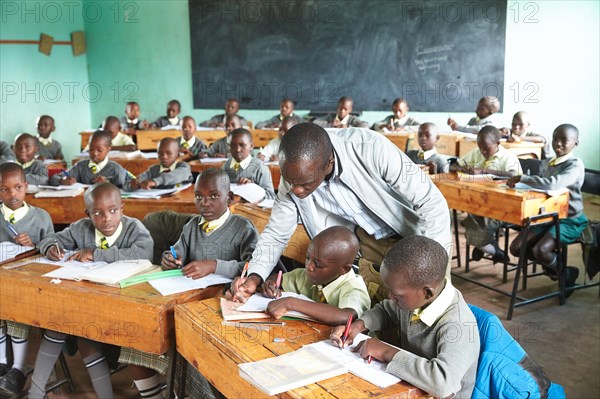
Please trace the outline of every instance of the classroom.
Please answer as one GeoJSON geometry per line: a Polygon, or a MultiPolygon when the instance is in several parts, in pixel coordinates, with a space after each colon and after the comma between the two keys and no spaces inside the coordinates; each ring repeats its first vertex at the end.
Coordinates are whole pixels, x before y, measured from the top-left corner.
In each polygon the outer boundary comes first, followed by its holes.
{"type": "MultiPolygon", "coordinates": [[[[294,122],[314,122],[327,130],[303,127],[305,138],[327,132],[334,154],[332,166],[320,179],[345,181],[340,162],[349,162],[357,187],[347,209],[338,209],[356,230],[363,256],[363,237],[407,237],[420,228],[412,217],[423,217],[430,225],[420,233],[442,244],[451,258],[446,276],[466,302],[497,316],[509,335],[569,398],[600,397],[600,308],[598,276],[590,277],[579,233],[565,251],[540,251],[558,255],[564,252],[568,263],[555,275],[526,276],[547,268],[525,264],[525,246],[510,248],[520,230],[536,229],[537,215],[555,212],[557,225],[575,214],[586,214],[591,230],[599,221],[600,133],[600,4],[595,1],[509,1],[295,0],[2,1],[0,39],[0,144],[14,146],[38,135],[43,114],[53,118],[52,139],[61,143],[64,162],[46,164],[50,185],[78,179],[81,167],[92,155],[93,143],[107,138],[110,115],[125,121],[118,127],[130,141],[113,145],[125,150],[107,155],[123,180],[123,227],[138,225],[149,213],[174,211],[177,215],[153,232],[153,264],[161,265],[162,250],[188,251],[175,242],[192,215],[210,223],[198,209],[200,177],[206,185],[224,169],[232,184],[243,178],[237,168],[261,171],[251,195],[240,183],[229,218],[241,224],[248,220],[257,229],[237,228],[233,236],[254,242],[237,262],[251,260],[247,280],[267,284],[266,261],[251,254],[261,240],[287,238],[281,248],[283,269],[303,268],[317,237],[337,220],[317,220],[330,196],[314,194],[309,207],[299,182],[284,165],[311,165],[294,162],[295,147],[307,149],[288,136],[287,158],[260,159],[278,135],[284,98],[292,99],[294,122]],[[571,136],[574,131],[563,123],[575,126],[579,134],[572,155],[584,166],[576,191],[557,193],[514,190],[510,185],[515,173],[530,185],[533,165],[554,165],[553,134],[571,136]],[[487,118],[475,114],[481,99],[494,104],[492,125],[498,128],[503,150],[519,159],[519,173],[482,166],[482,173],[502,180],[491,183],[467,179],[474,168],[462,167],[461,159],[479,148],[482,124],[463,132],[460,125],[487,118]],[[368,139],[375,165],[402,165],[410,171],[389,197],[350,156],[343,158],[336,136],[350,143],[368,139]],[[160,183],[140,177],[160,162],[161,181],[179,176],[193,187],[179,191],[172,184],[162,197],[135,198],[135,194],[160,183]],[[413,165],[429,153],[420,139],[426,126],[438,136],[437,151],[443,158],[443,166],[413,165]],[[545,143],[515,138],[515,114],[525,110],[532,129],[545,143]],[[225,143],[225,150],[190,152],[184,146],[187,122],[196,141],[225,143]],[[471,226],[485,220],[492,241],[475,245],[471,226]],[[395,99],[405,98],[410,124],[405,119],[389,117],[395,99]],[[228,107],[232,98],[238,100],[240,124],[228,129],[228,107]],[[177,142],[180,149],[178,162],[164,166],[160,155],[177,142]],[[246,161],[236,158],[232,143],[254,142],[246,161]],[[126,106],[135,101],[140,108],[139,120],[127,127],[126,106]],[[281,227],[291,220],[290,209],[297,213],[287,227],[268,229],[271,213],[281,227]],[[176,99],[181,112],[174,117],[167,111],[176,99]],[[552,296],[522,307],[525,298],[552,296]],[[369,215],[356,221],[355,207],[369,215]],[[568,290],[575,269],[576,290],[568,290]],[[340,112],[351,105],[348,118],[340,112]]],[[[50,266],[31,262],[23,266],[0,262],[0,320],[32,325],[24,368],[26,380],[20,396],[5,393],[0,375],[0,397],[22,397],[30,387],[44,329],[111,345],[157,356],[167,354],[168,364],[158,375],[162,392],[163,398],[200,375],[215,397],[263,397],[268,392],[243,378],[241,364],[298,352],[302,345],[328,339],[335,322],[316,324],[302,320],[244,330],[244,340],[220,339],[240,332],[240,325],[222,325],[219,297],[223,294],[222,284],[163,297],[149,282],[122,289],[74,280],[55,284],[42,275],[50,266]],[[73,292],[81,292],[81,302],[102,306],[98,311],[80,305],[75,316],[62,312],[74,306],[73,292]],[[36,297],[35,283],[49,296],[36,297]],[[21,284],[24,274],[32,278],[33,285],[21,284]],[[117,307],[132,307],[124,313],[113,312],[117,307]],[[24,295],[33,300],[12,302],[24,295]]],[[[408,379],[384,389],[348,373],[276,395],[280,397],[357,397],[374,394],[382,398],[397,394],[431,397],[433,392],[408,379]],[[341,381],[350,381],[352,386],[341,390],[341,381]]],[[[94,220],[83,187],[72,196],[39,198],[27,193],[25,203],[47,211],[57,232],[80,220],[94,220]]],[[[97,398],[87,367],[87,347],[80,344],[79,353],[61,355],[53,373],[63,376],[63,359],[73,381],[47,393],[49,398],[97,398]]],[[[140,398],[132,366],[109,376],[115,398],[140,398]]],[[[376,294],[357,260],[350,272],[363,277],[372,300],[376,294]]],[[[219,270],[239,274],[236,261],[216,261],[219,270]]],[[[378,277],[383,254],[370,265],[378,277]]]]}

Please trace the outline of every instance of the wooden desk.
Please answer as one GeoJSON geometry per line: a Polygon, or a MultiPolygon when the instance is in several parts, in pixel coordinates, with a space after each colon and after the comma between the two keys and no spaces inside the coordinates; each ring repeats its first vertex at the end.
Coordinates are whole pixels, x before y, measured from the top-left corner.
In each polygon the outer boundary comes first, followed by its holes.
{"type": "MultiPolygon", "coordinates": [[[[123,199],[124,209],[124,214],[128,216],[142,220],[145,215],[151,212],[162,210],[171,210],[181,213],[196,213],[194,201],[194,193],[193,186],[187,189],[170,196],[166,196],[159,199],[123,199]]],[[[26,197],[26,202],[32,205],[45,209],[50,213],[53,223],[58,224],[69,224],[86,217],[83,194],[70,198],[36,198],[29,193],[26,197]]]]}
{"type": "Polygon", "coordinates": [[[251,131],[253,139],[254,147],[257,148],[266,146],[270,141],[277,137],[278,137],[279,131],[278,129],[253,129],[251,131]]]}
{"type": "MultiPolygon", "coordinates": [[[[531,154],[535,156],[537,159],[541,159],[541,154],[544,143],[537,143],[522,141],[524,142],[514,142],[510,143],[502,140],[501,144],[504,148],[514,153],[518,156],[522,156],[531,154]]],[[[477,148],[477,144],[476,140],[463,139],[458,142],[459,149],[458,156],[462,157],[472,150],[477,148]]]]}
{"type": "Polygon", "coordinates": [[[399,132],[401,133],[388,133],[382,134],[387,138],[402,151],[405,152],[412,149],[418,149],[418,143],[416,139],[416,134],[412,132],[406,133],[399,132]]]}
{"type": "Polygon", "coordinates": [[[222,289],[220,285],[201,290],[190,291],[180,294],[163,297],[147,283],[137,285],[122,289],[92,283],[63,280],[61,284],[52,284],[49,278],[41,276],[57,267],[48,264],[31,263],[12,269],[0,268],[0,318],[87,338],[96,341],[128,347],[156,354],[164,354],[170,347],[174,326],[173,309],[176,304],[217,296],[222,289]]]}
{"type": "Polygon", "coordinates": [[[439,174],[431,176],[434,183],[444,196],[448,204],[449,208],[491,218],[513,224],[523,225],[527,218],[538,215],[541,213],[558,212],[561,218],[567,217],[568,211],[568,193],[555,197],[550,197],[543,193],[531,191],[521,191],[501,186],[494,182],[467,182],[458,180],[456,173],[447,174],[439,174]]]}
{"type": "Polygon", "coordinates": [[[459,144],[463,139],[464,135],[453,133],[445,133],[439,135],[439,139],[436,146],[438,153],[454,157],[457,157],[459,153],[459,144]]]}
{"type": "MultiPolygon", "coordinates": [[[[302,225],[298,225],[283,253],[283,255],[304,264],[306,257],[306,253],[310,240],[303,226],[302,225]]],[[[232,213],[241,215],[249,219],[261,234],[268,223],[271,214],[271,210],[262,208],[252,204],[247,204],[241,203],[231,207],[232,213]]]]}
{"type": "MultiPolygon", "coordinates": [[[[177,351],[227,398],[269,398],[267,395],[239,376],[238,364],[260,360],[291,352],[298,349],[303,345],[327,339],[330,333],[331,327],[318,323],[299,320],[291,320],[283,327],[273,327],[269,330],[242,329],[232,326],[223,326],[218,297],[182,305],[175,307],[175,326],[177,351]],[[287,340],[282,343],[273,343],[273,337],[283,337],[287,340]]],[[[355,376],[348,373],[343,375],[280,394],[275,397],[282,398],[412,398],[428,396],[427,394],[405,382],[398,383],[383,390],[355,376]]]]}

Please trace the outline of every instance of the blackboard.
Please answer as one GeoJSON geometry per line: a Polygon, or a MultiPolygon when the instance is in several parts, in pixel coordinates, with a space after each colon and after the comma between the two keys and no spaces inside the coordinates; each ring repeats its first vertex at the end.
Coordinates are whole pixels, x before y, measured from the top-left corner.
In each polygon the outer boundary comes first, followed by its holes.
{"type": "Polygon", "coordinates": [[[281,98],[288,97],[296,101],[299,109],[324,110],[335,109],[338,98],[344,95],[354,97],[354,110],[389,110],[395,97],[406,97],[413,111],[432,112],[473,112],[480,97],[487,95],[503,96],[506,18],[506,1],[477,1],[307,0],[235,0],[215,1],[189,0],[194,108],[222,108],[226,98],[237,97],[243,108],[260,109],[278,109],[281,98]]]}

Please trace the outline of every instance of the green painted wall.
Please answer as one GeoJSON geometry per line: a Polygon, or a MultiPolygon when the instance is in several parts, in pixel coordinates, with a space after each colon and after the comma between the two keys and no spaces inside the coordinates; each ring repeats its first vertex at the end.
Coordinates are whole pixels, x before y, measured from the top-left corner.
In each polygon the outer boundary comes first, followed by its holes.
{"type": "MultiPolygon", "coordinates": [[[[175,97],[182,102],[182,113],[192,115],[199,122],[220,111],[192,109],[191,64],[188,5],[187,0],[110,1],[102,2],[83,0],[76,19],[73,28],[55,24],[42,24],[3,22],[1,38],[16,36],[20,38],[37,37],[40,31],[54,32],[58,40],[74,30],[85,28],[87,44],[87,77],[85,71],[86,56],[73,58],[68,47],[56,48],[52,57],[48,58],[38,53],[35,48],[2,46],[2,77],[4,98],[4,82],[23,82],[30,75],[42,83],[50,81],[73,81],[102,91],[94,102],[78,99],[68,108],[63,97],[57,105],[46,102],[34,103],[31,96],[27,97],[27,104],[23,104],[13,96],[2,100],[2,132],[8,132],[9,138],[28,125],[18,117],[19,124],[13,123],[14,115],[32,114],[31,121],[41,112],[60,112],[59,136],[96,126],[108,115],[121,115],[128,99],[140,101],[143,116],[151,120],[164,114],[167,101],[175,97]]],[[[576,151],[589,168],[600,169],[600,159],[597,155],[600,147],[599,118],[600,100],[599,29],[600,3],[595,1],[548,1],[526,2],[508,1],[504,111],[500,118],[508,125],[514,112],[525,109],[531,113],[535,129],[549,136],[558,123],[574,123],[581,131],[581,145],[576,151]]],[[[445,127],[447,113],[416,113],[412,115],[421,121],[431,121],[445,127]]],[[[278,110],[242,110],[242,115],[256,122],[272,116],[278,110]]],[[[363,118],[370,122],[382,119],[388,112],[365,112],[363,118]]],[[[454,119],[467,121],[472,114],[452,114],[454,119]]],[[[355,107],[360,109],[360,99],[356,98],[355,107]]]]}
{"type": "MultiPolygon", "coordinates": [[[[74,57],[71,46],[54,45],[50,56],[40,53],[36,45],[0,45],[0,77],[1,85],[0,138],[11,143],[16,135],[25,132],[36,134],[36,119],[39,115],[48,114],[54,117],[56,122],[55,136],[62,144],[67,154],[73,154],[79,150],[79,139],[77,132],[90,124],[90,103],[96,95],[93,88],[88,87],[87,61],[86,54],[74,57]]],[[[61,2],[44,2],[40,1],[22,2],[2,1],[0,16],[1,21],[0,40],[38,40],[42,32],[54,37],[55,41],[69,41],[71,32],[83,31],[83,5],[81,1],[61,2]]]]}

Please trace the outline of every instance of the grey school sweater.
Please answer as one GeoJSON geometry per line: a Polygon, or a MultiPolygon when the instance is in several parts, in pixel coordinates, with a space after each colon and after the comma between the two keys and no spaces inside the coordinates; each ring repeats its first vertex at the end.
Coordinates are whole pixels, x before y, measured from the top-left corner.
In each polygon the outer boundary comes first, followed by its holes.
{"type": "MultiPolygon", "coordinates": [[[[281,125],[282,121],[281,114],[276,114],[278,115],[275,115],[271,118],[267,120],[257,123],[255,127],[257,129],[262,129],[268,126],[272,126],[274,125],[278,127],[281,125]]],[[[304,122],[303,118],[295,114],[294,115],[290,117],[295,121],[296,124],[304,122]]]]}
{"type": "MultiPolygon", "coordinates": [[[[140,182],[152,179],[157,185],[155,188],[169,188],[182,183],[188,183],[192,181],[192,175],[190,166],[184,162],[178,162],[174,170],[166,173],[160,173],[160,164],[154,165],[137,177],[138,181],[140,182]]],[[[131,186],[131,180],[128,180],[124,186],[125,190],[132,191],[131,186]]]]}
{"type": "MultiPolygon", "coordinates": [[[[233,278],[241,273],[244,263],[251,259],[258,237],[258,232],[252,223],[244,217],[231,214],[222,226],[208,235],[198,226],[201,219],[199,215],[194,217],[184,226],[182,234],[174,246],[176,253],[184,266],[193,260],[202,260],[217,259],[216,273],[233,278]]],[[[171,252],[165,251],[164,255],[171,252]]]]}
{"type": "Polygon", "coordinates": [[[0,163],[2,163],[11,160],[15,161],[15,155],[13,151],[8,143],[2,140],[0,140],[0,163]]]}
{"type": "Polygon", "coordinates": [[[245,169],[239,168],[237,172],[230,167],[232,159],[230,156],[223,166],[223,168],[229,176],[231,183],[237,184],[238,181],[242,178],[246,178],[250,179],[255,183],[265,189],[265,199],[274,199],[275,197],[271,174],[267,166],[261,161],[252,157],[250,163],[245,169]]]}
{"type": "Polygon", "coordinates": [[[148,231],[139,220],[122,215],[123,230],[113,245],[107,249],[98,249],[95,240],[95,229],[90,219],[86,218],[78,221],[72,224],[62,231],[51,235],[41,241],[39,245],[40,252],[45,255],[49,248],[57,242],[62,248],[71,250],[94,249],[93,255],[94,261],[105,261],[110,263],[118,261],[140,259],[145,259],[152,260],[153,250],[153,241],[148,231]]]}
{"type": "MultiPolygon", "coordinates": [[[[41,240],[54,233],[54,229],[50,215],[43,209],[29,205],[29,210],[24,218],[11,225],[16,231],[18,233],[28,233],[28,234],[35,245],[39,244],[41,240]]],[[[13,233],[8,228],[8,223],[5,222],[2,214],[2,223],[0,223],[0,242],[9,241],[13,241],[13,233]]]]}
{"type": "MultiPolygon", "coordinates": [[[[225,114],[217,114],[219,115],[215,115],[208,120],[204,121],[199,125],[202,127],[210,127],[211,124],[225,124],[225,120],[226,116],[225,114]]],[[[237,115],[240,120],[241,126],[245,127],[249,125],[248,121],[242,116],[241,115],[237,115]]]]}
{"type": "Polygon", "coordinates": [[[47,146],[38,141],[38,154],[42,157],[46,159],[63,159],[64,157],[62,151],[62,147],[60,143],[56,140],[52,138],[52,143],[47,146]]]}
{"type": "Polygon", "coordinates": [[[480,343],[476,320],[459,291],[455,290],[454,297],[449,307],[430,327],[421,320],[411,325],[412,311],[400,309],[392,300],[384,300],[360,317],[370,331],[380,331],[393,326],[397,327],[400,340],[400,350],[388,365],[386,371],[439,398],[450,397],[453,393],[455,398],[470,398],[474,387],[477,369],[480,343]]]}
{"type": "Polygon", "coordinates": [[[571,158],[555,166],[550,166],[550,158],[541,161],[539,176],[533,176],[521,175],[521,182],[538,189],[553,190],[560,189],[565,187],[569,189],[569,205],[568,218],[576,217],[580,216],[583,210],[583,201],[581,191],[585,176],[585,167],[581,159],[577,158],[571,158]]]}
{"type": "MultiPolygon", "coordinates": [[[[191,159],[197,159],[199,158],[199,154],[206,151],[207,150],[207,146],[206,145],[200,138],[196,137],[195,141],[193,146],[187,149],[192,153],[193,158],[191,159]]],[[[181,139],[179,139],[179,146],[180,148],[184,148],[181,143],[181,139]]]]}
{"type": "Polygon", "coordinates": [[[47,168],[42,161],[36,160],[31,165],[23,170],[25,170],[26,178],[28,184],[43,185],[48,184],[48,172],[47,168]]]}
{"type": "MultiPolygon", "coordinates": [[[[102,170],[96,174],[92,173],[91,169],[89,166],[89,159],[83,159],[71,167],[67,172],[70,176],[74,178],[79,182],[85,184],[92,184],[92,180],[99,175],[101,176],[105,176],[108,180],[110,182],[118,187],[123,187],[131,178],[128,171],[116,162],[109,160],[108,162],[102,170]]],[[[51,177],[49,181],[50,185],[58,186],[62,178],[62,174],[56,174],[51,177]]]]}
{"type": "Polygon", "coordinates": [[[209,157],[213,157],[218,153],[225,154],[229,154],[230,150],[230,146],[227,142],[227,137],[224,137],[216,141],[205,151],[208,155],[209,157]]]}
{"type": "Polygon", "coordinates": [[[422,160],[418,158],[419,150],[409,150],[406,154],[414,163],[419,164],[426,164],[430,162],[434,163],[437,168],[437,173],[448,173],[449,167],[448,158],[441,154],[435,154],[426,159],[422,160]]]}

